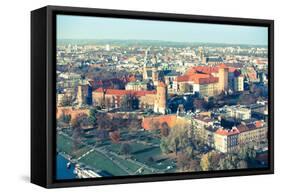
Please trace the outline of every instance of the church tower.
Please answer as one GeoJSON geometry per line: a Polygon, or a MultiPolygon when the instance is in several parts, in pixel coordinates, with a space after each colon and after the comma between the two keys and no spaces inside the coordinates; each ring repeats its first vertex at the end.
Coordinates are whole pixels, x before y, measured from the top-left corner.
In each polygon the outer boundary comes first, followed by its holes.
{"type": "Polygon", "coordinates": [[[156,67],[153,67],[152,72],[152,77],[153,85],[156,86],[157,86],[159,81],[158,82],[159,78],[159,73],[156,67]]]}
{"type": "Polygon", "coordinates": [[[166,113],[166,109],[167,93],[167,87],[165,83],[161,82],[159,82],[159,84],[157,86],[157,90],[155,102],[154,108],[154,112],[165,114],[166,113]]]}
{"type": "Polygon", "coordinates": [[[147,70],[148,56],[148,50],[146,50],[145,53],[144,61],[143,70],[143,80],[147,80],[148,79],[147,70]]]}

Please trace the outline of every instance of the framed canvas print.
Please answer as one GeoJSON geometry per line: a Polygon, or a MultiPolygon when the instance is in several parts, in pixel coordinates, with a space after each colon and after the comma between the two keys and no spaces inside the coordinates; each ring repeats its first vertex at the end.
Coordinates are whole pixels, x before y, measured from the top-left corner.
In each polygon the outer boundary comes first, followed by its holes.
{"type": "Polygon", "coordinates": [[[47,6],[31,12],[31,182],[47,188],[92,185],[156,181],[266,174],[273,174],[273,108],[274,22],[269,20],[189,15],[69,7],[47,6]]]}

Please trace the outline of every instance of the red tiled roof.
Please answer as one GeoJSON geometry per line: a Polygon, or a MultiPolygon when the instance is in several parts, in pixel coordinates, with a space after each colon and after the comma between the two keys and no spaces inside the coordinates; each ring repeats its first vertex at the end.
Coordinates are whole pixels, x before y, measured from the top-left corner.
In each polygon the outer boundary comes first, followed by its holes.
{"type": "Polygon", "coordinates": [[[206,74],[217,73],[218,71],[218,67],[216,66],[212,67],[214,66],[196,66],[194,67],[186,73],[189,74],[193,74],[195,70],[195,73],[202,73],[206,74]]]}
{"type": "Polygon", "coordinates": [[[216,134],[222,135],[226,136],[239,134],[239,130],[237,129],[226,130],[221,128],[222,129],[218,129],[216,132],[216,134]]]}
{"type": "Polygon", "coordinates": [[[218,70],[221,68],[227,68],[231,71],[233,72],[233,71],[237,69],[233,67],[230,67],[227,65],[223,63],[220,64],[216,66],[195,66],[188,70],[186,74],[188,75],[196,73],[203,73],[205,74],[218,73],[218,70]]]}
{"type": "Polygon", "coordinates": [[[257,121],[256,120],[255,125],[257,128],[260,128],[265,124],[261,121],[257,121]]]}
{"type": "Polygon", "coordinates": [[[229,68],[226,64],[222,63],[218,65],[218,68],[229,68]]]}
{"type": "Polygon", "coordinates": [[[189,76],[185,75],[181,76],[176,77],[176,81],[179,82],[185,82],[190,81],[190,80],[189,76]]]}
{"type": "Polygon", "coordinates": [[[209,74],[196,73],[194,74],[179,76],[175,79],[179,82],[184,82],[191,81],[197,84],[207,84],[214,83],[218,82],[219,79],[209,74]]]}
{"type": "Polygon", "coordinates": [[[128,90],[111,89],[109,89],[99,88],[94,91],[94,92],[98,92],[100,93],[104,92],[109,95],[117,95],[121,96],[128,95],[140,96],[144,96],[148,94],[156,94],[156,91],[154,90],[151,91],[145,90],[140,91],[128,90]]]}
{"type": "Polygon", "coordinates": [[[161,87],[166,87],[166,84],[165,83],[161,81],[162,82],[159,82],[158,86],[161,87]]]}
{"type": "Polygon", "coordinates": [[[263,121],[255,121],[255,123],[251,123],[246,125],[242,124],[238,125],[237,128],[240,132],[240,133],[252,130],[256,130],[255,129],[263,127],[264,123],[263,121]]]}
{"type": "Polygon", "coordinates": [[[237,126],[237,128],[241,133],[249,130],[247,126],[243,124],[241,124],[237,126]]]}

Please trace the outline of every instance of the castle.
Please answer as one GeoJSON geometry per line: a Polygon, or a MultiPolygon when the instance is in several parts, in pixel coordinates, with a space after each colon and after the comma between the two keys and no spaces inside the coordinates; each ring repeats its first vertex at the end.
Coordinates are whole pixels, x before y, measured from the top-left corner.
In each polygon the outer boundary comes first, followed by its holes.
{"type": "Polygon", "coordinates": [[[145,110],[146,109],[150,109],[157,113],[165,114],[166,112],[167,87],[163,82],[161,82],[157,85],[156,90],[129,90],[109,89],[99,88],[93,91],[92,93],[93,105],[100,105],[101,101],[108,104],[111,108],[120,108],[122,100],[127,96],[135,97],[138,101],[138,105],[137,109],[145,110]]]}
{"type": "Polygon", "coordinates": [[[82,106],[86,104],[90,105],[99,106],[105,106],[110,109],[115,108],[121,108],[122,104],[126,97],[130,97],[137,101],[133,109],[147,110],[149,109],[154,111],[156,113],[166,114],[167,92],[167,85],[163,81],[163,77],[161,73],[157,68],[157,60],[156,56],[155,56],[148,60],[148,51],[146,51],[142,74],[143,78],[143,81],[128,81],[124,89],[116,89],[111,87],[107,87],[102,85],[97,88],[97,85],[92,82],[89,84],[79,85],[78,87],[76,99],[78,106],[82,106]],[[147,84],[152,81],[152,89],[148,90],[147,84]],[[94,89],[92,92],[90,88],[94,89]]]}
{"type": "Polygon", "coordinates": [[[237,92],[245,90],[243,86],[244,82],[243,77],[240,72],[236,69],[228,66],[222,63],[215,66],[196,66],[188,70],[185,75],[178,76],[173,82],[173,89],[175,93],[191,93],[198,92],[200,95],[208,97],[218,95],[223,92],[228,92],[231,88],[231,90],[237,92]]]}

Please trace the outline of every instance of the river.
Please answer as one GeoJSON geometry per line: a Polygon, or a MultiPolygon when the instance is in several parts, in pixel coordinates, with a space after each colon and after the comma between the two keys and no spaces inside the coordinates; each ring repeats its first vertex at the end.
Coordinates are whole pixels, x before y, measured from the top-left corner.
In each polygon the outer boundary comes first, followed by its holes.
{"type": "Polygon", "coordinates": [[[56,179],[58,180],[75,179],[78,177],[73,173],[74,169],[74,164],[71,164],[70,168],[67,168],[67,164],[69,161],[64,157],[60,154],[57,154],[56,163],[56,179]]]}

